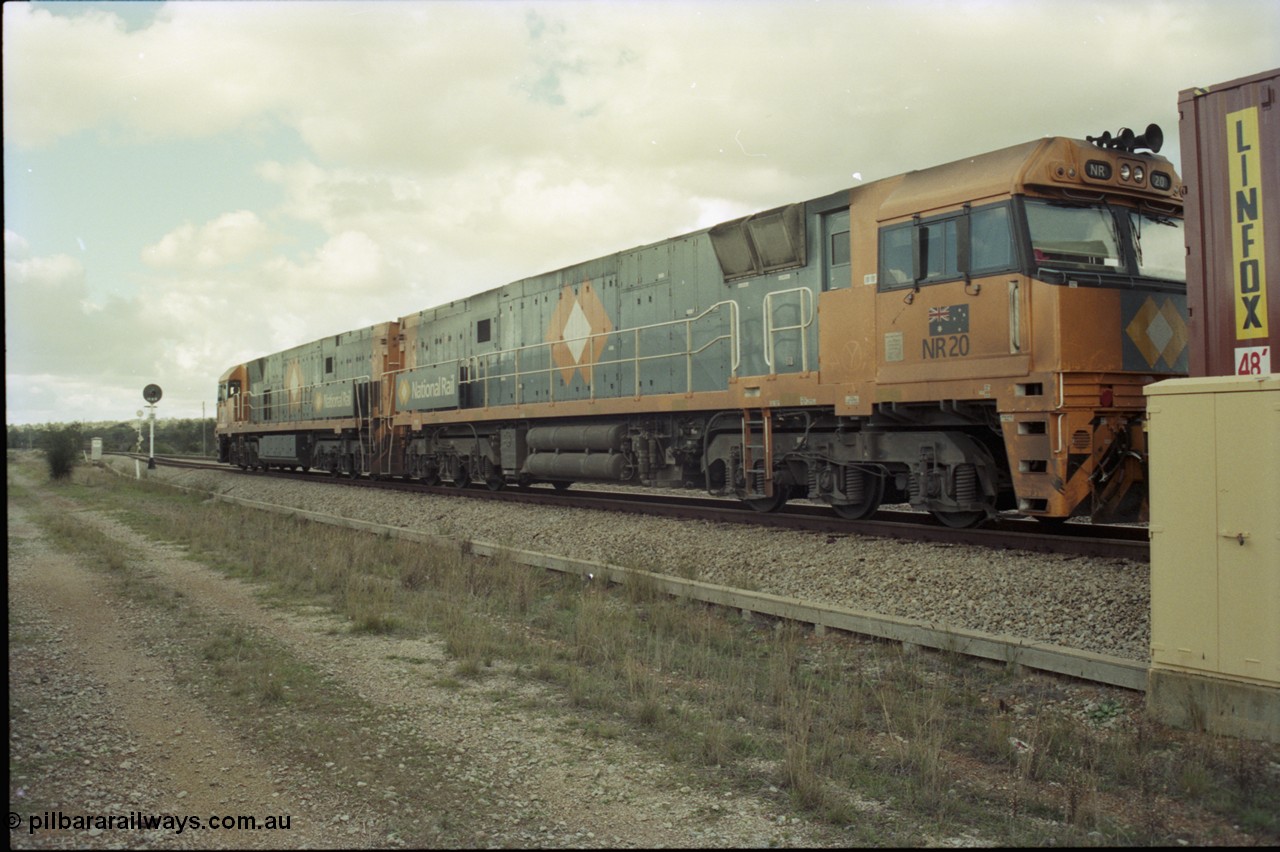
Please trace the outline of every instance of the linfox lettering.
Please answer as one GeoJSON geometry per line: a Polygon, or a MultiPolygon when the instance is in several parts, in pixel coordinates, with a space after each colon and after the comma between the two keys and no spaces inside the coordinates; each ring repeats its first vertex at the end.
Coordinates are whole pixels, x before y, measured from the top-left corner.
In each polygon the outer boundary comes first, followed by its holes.
{"type": "MultiPolygon", "coordinates": [[[[1247,219],[1251,221],[1257,218],[1257,187],[1250,187],[1248,194],[1238,191],[1236,194],[1236,218],[1238,222],[1247,219]]],[[[1253,228],[1252,223],[1245,227],[1253,228]]]]}
{"type": "Polygon", "coordinates": [[[1233,157],[1229,158],[1234,217],[1232,239],[1235,264],[1236,318],[1236,338],[1242,340],[1266,337],[1266,293],[1264,244],[1257,242],[1256,233],[1264,232],[1260,164],[1256,150],[1258,140],[1257,109],[1253,107],[1228,114],[1227,119],[1234,141],[1233,157]],[[1255,168],[1250,169],[1251,160],[1255,168]]]}

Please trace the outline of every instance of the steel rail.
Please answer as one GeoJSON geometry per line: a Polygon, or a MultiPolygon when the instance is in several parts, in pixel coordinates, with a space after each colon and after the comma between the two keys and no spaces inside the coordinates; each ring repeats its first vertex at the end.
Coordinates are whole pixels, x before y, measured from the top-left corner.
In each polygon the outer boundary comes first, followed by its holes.
{"type": "MultiPolygon", "coordinates": [[[[271,471],[271,476],[383,489],[530,504],[536,504],[723,523],[753,525],[837,535],[864,535],[901,540],[957,544],[1003,550],[1014,550],[1149,562],[1149,537],[1146,527],[1103,526],[1084,523],[1047,524],[1028,518],[1003,517],[979,528],[958,529],[945,526],[925,512],[882,509],[868,519],[858,521],[841,519],[823,505],[792,503],[773,513],[754,512],[737,500],[692,495],[598,490],[554,490],[548,487],[489,489],[479,485],[461,488],[446,485],[428,486],[403,480],[334,478],[326,474],[271,471]]],[[[157,457],[157,464],[234,471],[224,465],[157,457]]]]}

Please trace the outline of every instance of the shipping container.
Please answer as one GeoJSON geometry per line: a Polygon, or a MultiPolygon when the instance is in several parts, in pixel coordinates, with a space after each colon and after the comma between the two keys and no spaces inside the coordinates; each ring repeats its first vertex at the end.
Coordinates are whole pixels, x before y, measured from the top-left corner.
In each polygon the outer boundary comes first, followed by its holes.
{"type": "Polygon", "coordinates": [[[1280,365],[1275,349],[1280,340],[1280,105],[1280,73],[1278,69],[1208,87],[1183,90],[1179,96],[1181,150],[1187,247],[1187,278],[1191,341],[1190,372],[1193,376],[1270,374],[1280,365]]]}

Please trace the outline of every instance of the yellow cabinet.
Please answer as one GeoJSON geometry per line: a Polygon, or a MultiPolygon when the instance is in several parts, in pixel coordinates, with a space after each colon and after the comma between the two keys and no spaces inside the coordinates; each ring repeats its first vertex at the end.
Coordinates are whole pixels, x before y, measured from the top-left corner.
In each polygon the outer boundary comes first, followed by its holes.
{"type": "Polygon", "coordinates": [[[1166,668],[1268,686],[1280,686],[1280,375],[1216,377],[1168,380],[1148,386],[1151,562],[1151,644],[1153,669],[1166,668]]]}

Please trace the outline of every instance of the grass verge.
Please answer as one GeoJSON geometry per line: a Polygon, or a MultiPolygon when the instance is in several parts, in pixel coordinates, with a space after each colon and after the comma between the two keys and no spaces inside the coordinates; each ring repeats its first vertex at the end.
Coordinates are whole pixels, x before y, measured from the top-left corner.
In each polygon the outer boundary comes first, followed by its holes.
{"type": "MultiPolygon", "coordinates": [[[[442,638],[455,665],[450,685],[466,690],[501,671],[554,686],[563,704],[547,710],[571,715],[600,737],[626,736],[694,773],[709,772],[750,792],[772,788],[787,792],[795,806],[843,831],[847,843],[932,845],[944,838],[976,837],[1000,845],[1084,845],[1173,844],[1195,823],[1221,825],[1226,842],[1280,843],[1280,781],[1275,747],[1166,729],[1144,720],[1138,699],[1113,692],[1088,705],[1071,706],[1056,679],[1038,675],[1016,678],[1003,668],[950,655],[903,651],[899,646],[835,636],[818,638],[792,624],[755,621],[660,596],[650,585],[612,586],[442,550],[174,495],[164,486],[82,472],[58,491],[77,502],[114,511],[153,538],[183,543],[194,558],[258,583],[279,603],[323,605],[343,614],[352,633],[436,634],[442,638]]],[[[246,638],[229,634],[211,639],[199,651],[239,702],[323,707],[319,687],[299,693],[265,681],[253,654],[239,652],[246,638]]],[[[70,529],[59,534],[69,547],[93,550],[70,529]]]]}

